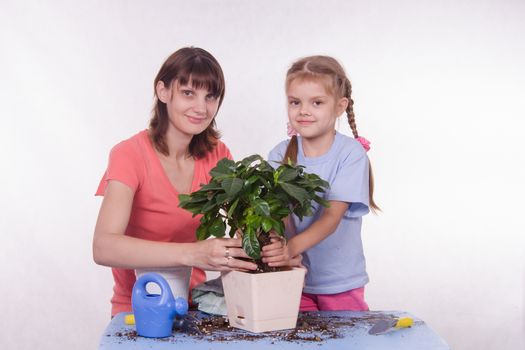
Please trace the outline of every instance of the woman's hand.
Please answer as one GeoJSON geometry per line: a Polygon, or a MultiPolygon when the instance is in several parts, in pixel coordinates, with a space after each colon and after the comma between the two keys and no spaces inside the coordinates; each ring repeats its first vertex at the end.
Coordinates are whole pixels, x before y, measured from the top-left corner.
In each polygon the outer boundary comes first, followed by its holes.
{"type": "Polygon", "coordinates": [[[302,264],[302,255],[292,256],[291,255],[290,251],[285,239],[272,231],[270,234],[271,241],[272,243],[263,247],[262,250],[263,262],[268,264],[269,266],[274,267],[288,266],[293,267],[304,267],[302,264]]]}
{"type": "Polygon", "coordinates": [[[257,266],[255,263],[238,259],[239,258],[250,258],[242,248],[242,243],[241,239],[233,238],[213,238],[194,243],[188,253],[189,259],[187,265],[197,267],[205,270],[222,271],[240,270],[241,271],[256,270],[257,266]]]}

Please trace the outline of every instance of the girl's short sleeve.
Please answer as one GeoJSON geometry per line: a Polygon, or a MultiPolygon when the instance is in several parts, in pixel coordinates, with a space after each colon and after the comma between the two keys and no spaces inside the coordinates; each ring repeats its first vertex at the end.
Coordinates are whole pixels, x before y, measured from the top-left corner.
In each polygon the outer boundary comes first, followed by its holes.
{"type": "Polygon", "coordinates": [[[270,165],[274,168],[278,168],[282,163],[286,150],[289,141],[285,140],[280,143],[273,148],[269,153],[267,158],[270,165]]]}
{"type": "Polygon", "coordinates": [[[123,183],[132,189],[134,192],[138,189],[140,176],[138,169],[140,169],[139,164],[139,158],[137,153],[133,148],[131,143],[123,142],[112,148],[109,157],[108,166],[100,182],[95,195],[103,197],[108,181],[112,180],[116,180],[123,183]]]}
{"type": "Polygon", "coordinates": [[[359,217],[365,215],[369,212],[369,160],[364,150],[358,148],[352,150],[349,154],[339,165],[334,181],[332,182],[328,191],[327,198],[329,200],[341,201],[351,203],[345,215],[347,217],[359,217]]]}

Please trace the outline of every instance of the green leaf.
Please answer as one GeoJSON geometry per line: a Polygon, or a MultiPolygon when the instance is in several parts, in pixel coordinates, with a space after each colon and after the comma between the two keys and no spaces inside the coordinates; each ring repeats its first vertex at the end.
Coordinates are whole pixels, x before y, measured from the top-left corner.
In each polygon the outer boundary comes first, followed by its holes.
{"type": "Polygon", "coordinates": [[[278,183],[279,182],[278,179],[280,175],[284,170],[284,166],[283,168],[282,166],[278,168],[274,171],[273,176],[274,183],[278,183]]]}
{"type": "Polygon", "coordinates": [[[273,220],[272,224],[273,228],[279,235],[284,236],[285,230],[285,226],[282,220],[276,221],[278,220],[273,220]]]}
{"type": "Polygon", "coordinates": [[[203,214],[209,212],[214,209],[217,205],[217,203],[215,203],[215,200],[211,200],[204,204],[204,205],[201,210],[203,214]]]}
{"type": "Polygon", "coordinates": [[[264,232],[268,232],[272,229],[273,225],[272,219],[267,217],[266,217],[262,219],[262,227],[264,231],[264,232]]]}
{"type": "Polygon", "coordinates": [[[202,214],[202,210],[201,212],[202,207],[200,205],[196,206],[188,206],[190,205],[186,206],[185,205],[184,209],[192,213],[193,215],[193,217],[199,214],[202,214]]]}
{"type": "Polygon", "coordinates": [[[223,181],[221,185],[222,187],[225,191],[230,197],[234,197],[242,188],[244,183],[241,179],[235,178],[228,178],[223,181]]]}
{"type": "Polygon", "coordinates": [[[274,187],[271,183],[271,182],[264,178],[265,177],[261,177],[259,178],[262,183],[266,189],[270,190],[274,187]]]}
{"type": "Polygon", "coordinates": [[[192,200],[192,196],[190,195],[185,194],[181,194],[178,196],[179,202],[179,207],[184,207],[184,205],[192,200]]]}
{"type": "Polygon", "coordinates": [[[274,169],[267,161],[263,161],[258,167],[261,172],[271,174],[269,175],[273,174],[274,170],[274,169]]]}
{"type": "Polygon", "coordinates": [[[317,196],[312,199],[324,207],[328,208],[330,205],[329,201],[326,200],[321,197],[317,196]]]}
{"type": "Polygon", "coordinates": [[[215,168],[214,168],[210,171],[210,175],[213,177],[222,177],[220,176],[230,175],[234,173],[235,162],[227,158],[224,158],[218,162],[215,168]]]}
{"type": "Polygon", "coordinates": [[[250,176],[244,183],[245,188],[246,187],[256,182],[259,178],[260,177],[256,175],[252,175],[254,176],[250,176]]]}
{"type": "Polygon", "coordinates": [[[225,193],[222,193],[217,195],[216,200],[217,204],[219,204],[219,205],[229,201],[230,197],[229,195],[225,193]]]}
{"type": "Polygon", "coordinates": [[[232,218],[232,214],[233,214],[239,202],[239,198],[237,198],[233,203],[228,210],[227,214],[228,218],[232,218]]]}
{"type": "Polygon", "coordinates": [[[210,235],[206,226],[205,225],[201,225],[197,228],[196,233],[196,235],[198,240],[203,240],[207,239],[210,235]]]}
{"type": "Polygon", "coordinates": [[[201,187],[199,191],[212,191],[221,190],[222,188],[219,183],[211,182],[209,184],[202,186],[201,187]]]}
{"type": "Polygon", "coordinates": [[[256,154],[253,155],[245,158],[240,163],[247,167],[251,166],[255,161],[259,161],[263,162],[264,160],[260,155],[256,154]]]}
{"type": "Polygon", "coordinates": [[[207,193],[198,193],[191,199],[190,204],[198,204],[203,205],[203,202],[205,202],[209,200],[210,199],[207,193]]]}
{"type": "Polygon", "coordinates": [[[298,170],[290,167],[284,167],[283,171],[280,174],[278,178],[278,181],[281,182],[287,182],[292,180],[296,178],[299,174],[298,170]]]}
{"type": "Polygon", "coordinates": [[[278,215],[282,217],[286,217],[290,212],[290,209],[288,207],[284,207],[280,209],[275,213],[278,215]]]}
{"type": "Polygon", "coordinates": [[[225,236],[226,226],[223,220],[219,217],[212,222],[212,223],[209,228],[209,234],[212,235],[216,237],[221,237],[225,236]]]}
{"type": "Polygon", "coordinates": [[[283,189],[283,190],[291,196],[296,199],[301,203],[308,199],[308,194],[306,190],[300,187],[287,183],[281,183],[279,184],[283,189]]]}
{"type": "Polygon", "coordinates": [[[263,216],[269,216],[270,214],[270,208],[267,202],[261,199],[255,199],[251,204],[254,209],[255,213],[260,215],[263,216]]]}
{"type": "Polygon", "coordinates": [[[262,217],[258,215],[250,214],[249,213],[246,217],[246,224],[249,226],[254,228],[255,231],[259,226],[260,226],[262,221],[262,217]]]}
{"type": "Polygon", "coordinates": [[[260,259],[260,245],[258,240],[254,231],[248,230],[248,231],[244,233],[242,240],[243,249],[244,249],[247,255],[254,259],[260,259]]]}

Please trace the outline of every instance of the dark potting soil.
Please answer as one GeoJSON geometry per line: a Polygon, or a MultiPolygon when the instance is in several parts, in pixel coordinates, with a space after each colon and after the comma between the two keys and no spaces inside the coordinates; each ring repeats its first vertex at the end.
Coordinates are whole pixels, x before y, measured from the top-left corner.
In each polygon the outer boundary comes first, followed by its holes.
{"type": "MultiPolygon", "coordinates": [[[[173,335],[171,337],[156,339],[158,341],[177,343],[180,339],[180,335],[184,335],[196,340],[203,340],[211,342],[224,342],[247,341],[270,340],[272,344],[280,342],[293,342],[297,343],[314,342],[322,343],[327,340],[332,339],[341,338],[348,329],[359,324],[367,326],[371,326],[379,320],[390,319],[395,316],[381,313],[352,318],[336,316],[324,317],[315,312],[306,312],[299,315],[296,328],[294,329],[275,331],[260,333],[252,333],[239,329],[231,327],[225,317],[219,316],[209,316],[199,319],[189,316],[182,320],[176,320],[174,323],[173,335]]],[[[135,330],[131,331],[121,332],[114,333],[116,337],[121,337],[127,340],[136,341],[138,336],[135,330]]]]}
{"type": "Polygon", "coordinates": [[[271,267],[266,263],[264,263],[261,258],[256,260],[249,258],[242,258],[240,257],[236,259],[252,262],[258,265],[256,270],[249,270],[245,273],[256,274],[270,272],[274,272],[290,270],[290,268],[288,267],[271,267]]]}

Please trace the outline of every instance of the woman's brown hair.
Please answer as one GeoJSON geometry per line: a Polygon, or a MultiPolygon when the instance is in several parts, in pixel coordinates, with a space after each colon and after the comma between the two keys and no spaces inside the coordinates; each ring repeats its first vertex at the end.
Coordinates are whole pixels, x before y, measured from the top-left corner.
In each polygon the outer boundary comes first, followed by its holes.
{"type": "MultiPolygon", "coordinates": [[[[348,98],[348,104],[346,111],[347,119],[355,139],[359,137],[357,129],[353,107],[354,102],[351,97],[352,87],[350,82],[346,75],[344,69],[338,61],[331,57],[327,56],[311,56],[300,59],[291,66],[287,72],[286,81],[286,89],[288,89],[292,81],[297,79],[314,81],[329,82],[328,88],[336,98],[348,98]]],[[[289,143],[284,156],[283,163],[290,162],[297,163],[298,143],[297,136],[293,136],[289,143]]],[[[372,168],[369,162],[369,200],[370,208],[374,211],[379,211],[380,209],[373,199],[374,183],[372,168]]]]}
{"type": "MultiPolygon", "coordinates": [[[[169,119],[166,104],[161,101],[157,95],[156,88],[159,81],[162,81],[166,87],[176,82],[182,85],[191,83],[193,88],[198,89],[202,88],[206,89],[217,98],[219,102],[217,113],[222,103],[225,92],[225,82],[223,72],[217,60],[208,52],[201,48],[187,47],[178,50],[169,56],[163,64],[158,73],[154,81],[154,91],[155,97],[151,120],[149,126],[151,139],[156,149],[161,153],[165,155],[169,155],[169,150],[165,138],[169,123],[169,119]]],[[[219,132],[216,128],[215,118],[206,129],[200,134],[193,136],[189,146],[189,151],[190,155],[197,158],[201,158],[214,149],[220,136],[219,132]]]]}

